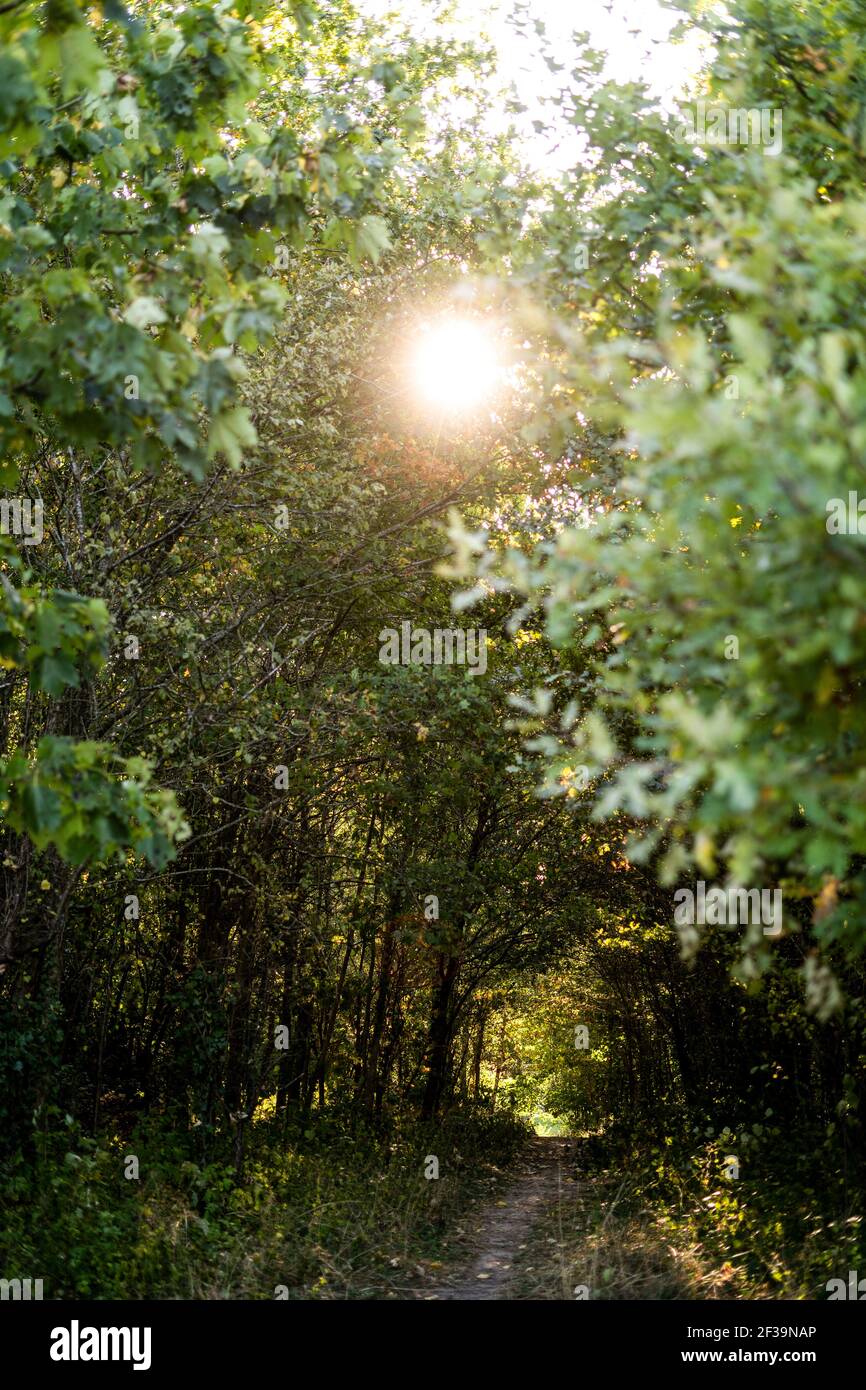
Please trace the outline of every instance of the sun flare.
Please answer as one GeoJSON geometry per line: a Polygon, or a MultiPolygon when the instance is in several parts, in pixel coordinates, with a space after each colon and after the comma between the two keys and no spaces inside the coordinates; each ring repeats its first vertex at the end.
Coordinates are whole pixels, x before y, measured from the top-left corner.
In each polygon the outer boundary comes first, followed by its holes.
{"type": "Polygon", "coordinates": [[[449,413],[462,412],[485,403],[493,394],[501,378],[502,366],[492,332],[484,324],[468,319],[448,318],[422,329],[413,356],[413,375],[419,395],[430,405],[449,413]]]}

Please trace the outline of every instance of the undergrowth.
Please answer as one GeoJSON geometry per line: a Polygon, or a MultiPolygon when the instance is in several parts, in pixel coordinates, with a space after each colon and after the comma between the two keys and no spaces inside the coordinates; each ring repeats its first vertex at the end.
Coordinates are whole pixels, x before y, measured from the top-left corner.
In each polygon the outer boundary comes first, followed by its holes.
{"type": "Polygon", "coordinates": [[[249,1138],[243,1181],[238,1183],[228,1147],[205,1164],[195,1160],[195,1139],[152,1124],[125,1141],[89,1138],[70,1124],[65,1134],[41,1135],[36,1156],[5,1159],[0,1170],[0,1276],[43,1279],[46,1299],[358,1299],[406,1296],[414,1281],[448,1255],[449,1232],[464,1210],[487,1193],[499,1168],[510,1163],[528,1135],[512,1118],[478,1111],[454,1116],[435,1127],[396,1119],[384,1132],[350,1126],[345,1117],[324,1116],[285,1136],[274,1122],[255,1124],[249,1138]],[[131,1154],[138,1159],[139,1178],[126,1178],[131,1154]],[[431,1156],[438,1160],[439,1178],[425,1178],[431,1156]]]}
{"type": "Polygon", "coordinates": [[[796,1136],[796,1144],[778,1128],[709,1136],[697,1125],[657,1141],[589,1138],[577,1144],[575,1169],[516,1263],[513,1297],[539,1299],[827,1299],[827,1281],[866,1267],[866,1245],[862,1217],[862,1186],[853,1172],[839,1172],[834,1136],[796,1136]]]}

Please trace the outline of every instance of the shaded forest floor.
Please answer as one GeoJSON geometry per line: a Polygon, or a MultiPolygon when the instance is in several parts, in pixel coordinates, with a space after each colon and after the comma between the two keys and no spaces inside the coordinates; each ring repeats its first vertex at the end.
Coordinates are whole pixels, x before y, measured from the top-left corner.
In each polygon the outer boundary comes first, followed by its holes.
{"type": "Polygon", "coordinates": [[[850,1257],[856,1264],[861,1222],[853,1195],[835,1194],[841,1206],[820,1211],[815,1191],[786,1169],[751,1180],[721,1181],[712,1163],[688,1170],[651,1146],[615,1162],[603,1139],[591,1136],[566,1139],[537,1137],[529,1142],[493,1195],[473,1206],[461,1229],[461,1252],[444,1272],[427,1271],[427,1287],[414,1296],[432,1300],[581,1300],[826,1299],[826,1278],[837,1274],[838,1255],[832,1250],[840,1240],[850,1247],[850,1257]]]}
{"type": "Polygon", "coordinates": [[[0,1273],[7,1278],[41,1278],[53,1299],[534,1300],[824,1299],[828,1280],[863,1266],[862,1199],[853,1181],[832,1168],[817,1138],[813,1146],[770,1134],[750,1147],[727,1130],[714,1138],[682,1122],[675,1137],[535,1137],[510,1114],[455,1112],[435,1126],[395,1116],[382,1129],[366,1129],[351,1115],[312,1116],[294,1132],[273,1121],[252,1126],[242,1177],[228,1160],[232,1145],[211,1140],[209,1157],[196,1156],[196,1138],[151,1123],[126,1139],[88,1137],[72,1125],[65,1136],[46,1137],[33,1153],[0,1161],[0,1273]],[[725,1178],[724,1158],[730,1148],[749,1154],[736,1181],[725,1178]],[[126,1178],[131,1154],[139,1159],[140,1177],[126,1178]],[[427,1173],[435,1156],[440,1177],[427,1173]]]}
{"type": "Polygon", "coordinates": [[[581,1176],[580,1164],[587,1152],[587,1141],[576,1138],[535,1137],[495,1196],[470,1214],[464,1258],[454,1264],[439,1285],[417,1296],[432,1300],[690,1299],[729,1295],[733,1265],[717,1269],[686,1242],[676,1248],[647,1212],[626,1214],[621,1205],[628,1181],[612,1185],[608,1175],[581,1176]]]}
{"type": "Polygon", "coordinates": [[[490,1207],[482,1208],[475,1221],[475,1253],[463,1268],[451,1272],[454,1282],[446,1284],[424,1297],[447,1300],[485,1300],[504,1299],[512,1296],[515,1266],[540,1223],[560,1201],[563,1184],[576,1182],[568,1170],[572,1140],[540,1137],[533,1140],[518,1165],[517,1174],[490,1207]]]}

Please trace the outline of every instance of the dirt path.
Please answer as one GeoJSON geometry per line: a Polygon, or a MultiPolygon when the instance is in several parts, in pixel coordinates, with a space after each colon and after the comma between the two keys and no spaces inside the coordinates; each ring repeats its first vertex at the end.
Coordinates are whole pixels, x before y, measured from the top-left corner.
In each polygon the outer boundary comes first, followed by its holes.
{"type": "Polygon", "coordinates": [[[427,1294],[427,1298],[443,1300],[493,1300],[507,1298],[515,1255],[546,1207],[557,1200],[573,1141],[566,1138],[539,1138],[533,1140],[518,1176],[484,1214],[477,1236],[474,1258],[456,1275],[456,1282],[427,1294]]]}

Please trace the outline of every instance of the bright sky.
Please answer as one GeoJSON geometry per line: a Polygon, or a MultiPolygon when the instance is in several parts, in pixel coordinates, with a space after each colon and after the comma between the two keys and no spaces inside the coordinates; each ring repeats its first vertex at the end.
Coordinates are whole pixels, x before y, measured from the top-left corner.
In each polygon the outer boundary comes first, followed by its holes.
{"type": "MultiPolygon", "coordinates": [[[[669,36],[680,16],[655,0],[524,0],[527,17],[544,23],[557,60],[565,64],[565,72],[553,76],[539,54],[534,33],[517,34],[507,20],[511,0],[455,0],[456,18],[447,24],[448,30],[469,39],[487,33],[499,50],[503,80],[513,81],[521,98],[529,109],[526,120],[528,129],[534,116],[544,117],[541,102],[567,75],[572,32],[588,31],[592,46],[608,54],[606,76],[620,82],[642,81],[666,104],[679,93],[700,67],[700,47],[694,35],[683,43],[671,43],[669,36]]],[[[419,36],[434,25],[430,18],[439,8],[435,0],[356,0],[360,12],[380,15],[396,9],[419,36]]],[[[533,162],[567,164],[574,153],[572,140],[567,140],[552,154],[549,141],[529,136],[528,141],[533,162]]]]}

